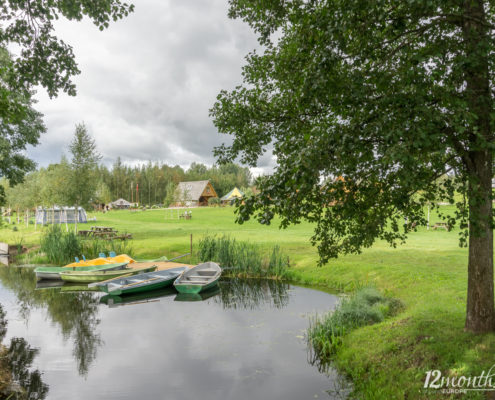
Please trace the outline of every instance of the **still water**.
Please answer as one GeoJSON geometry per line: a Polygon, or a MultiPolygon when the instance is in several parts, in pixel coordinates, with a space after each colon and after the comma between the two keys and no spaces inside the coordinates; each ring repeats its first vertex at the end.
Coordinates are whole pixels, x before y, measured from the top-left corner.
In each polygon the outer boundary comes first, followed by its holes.
{"type": "Polygon", "coordinates": [[[32,398],[47,399],[140,399],[203,400],[234,399],[238,400],[269,399],[297,400],[341,398],[341,394],[335,392],[337,378],[334,372],[321,373],[309,362],[304,336],[310,314],[326,312],[335,306],[337,297],[323,292],[272,281],[238,280],[223,280],[217,289],[201,297],[182,297],[169,289],[130,298],[110,297],[98,292],[81,291],[81,286],[37,287],[32,269],[27,268],[0,268],[0,300],[3,310],[4,330],[0,319],[0,338],[7,347],[16,366],[16,379],[25,387],[31,387],[32,398]]]}

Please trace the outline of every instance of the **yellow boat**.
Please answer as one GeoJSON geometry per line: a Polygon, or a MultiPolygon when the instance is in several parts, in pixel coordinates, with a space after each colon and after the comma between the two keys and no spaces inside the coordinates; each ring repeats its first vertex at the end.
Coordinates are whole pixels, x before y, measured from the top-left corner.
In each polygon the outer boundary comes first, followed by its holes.
{"type": "Polygon", "coordinates": [[[110,264],[124,263],[125,262],[130,264],[136,261],[126,254],[121,254],[114,257],[109,257],[105,258],[101,257],[95,259],[87,260],[83,260],[69,264],[64,266],[64,268],[73,268],[77,267],[96,266],[110,264]]]}

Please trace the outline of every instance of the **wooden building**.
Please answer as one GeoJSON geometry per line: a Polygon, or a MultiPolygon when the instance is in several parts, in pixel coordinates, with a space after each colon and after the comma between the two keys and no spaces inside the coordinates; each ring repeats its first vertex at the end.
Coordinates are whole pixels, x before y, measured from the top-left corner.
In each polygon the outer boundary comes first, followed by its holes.
{"type": "Polygon", "coordinates": [[[114,209],[128,209],[131,207],[131,203],[127,201],[124,199],[121,198],[111,203],[110,204],[111,208],[114,209]]]}
{"type": "Polygon", "coordinates": [[[194,206],[207,206],[209,198],[218,197],[218,196],[211,183],[209,180],[200,181],[180,182],[176,190],[175,203],[176,206],[185,206],[189,207],[194,206]]]}

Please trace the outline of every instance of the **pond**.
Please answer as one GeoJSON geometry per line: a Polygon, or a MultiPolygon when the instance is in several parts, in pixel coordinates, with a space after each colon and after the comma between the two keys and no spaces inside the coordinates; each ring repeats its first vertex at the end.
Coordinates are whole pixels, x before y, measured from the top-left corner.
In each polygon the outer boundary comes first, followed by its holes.
{"type": "Polygon", "coordinates": [[[22,386],[31,388],[33,398],[60,399],[208,399],[285,399],[343,398],[336,388],[339,380],[333,370],[322,373],[308,362],[307,346],[304,337],[310,314],[326,312],[335,306],[338,297],[320,291],[272,281],[226,279],[220,282],[219,288],[201,297],[184,297],[169,289],[128,298],[112,297],[99,292],[81,291],[81,286],[48,287],[37,284],[31,268],[0,268],[0,302],[5,313],[6,331],[0,327],[0,337],[13,355],[18,371],[16,377],[22,386]]]}

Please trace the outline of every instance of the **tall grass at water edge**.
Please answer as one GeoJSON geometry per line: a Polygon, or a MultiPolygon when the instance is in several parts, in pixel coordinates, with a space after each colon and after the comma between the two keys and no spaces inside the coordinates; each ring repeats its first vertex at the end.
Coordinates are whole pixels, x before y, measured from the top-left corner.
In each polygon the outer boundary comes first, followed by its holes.
{"type": "Polygon", "coordinates": [[[334,311],[322,316],[315,316],[310,319],[309,327],[307,331],[307,341],[311,349],[310,361],[321,369],[325,369],[329,364],[340,346],[345,335],[352,330],[362,326],[369,325],[381,322],[386,318],[395,314],[404,307],[399,300],[386,297],[377,290],[369,287],[367,288],[361,288],[350,297],[343,298],[334,311]]]}
{"type": "Polygon", "coordinates": [[[258,246],[253,243],[238,241],[228,236],[219,237],[212,235],[205,235],[199,242],[199,249],[197,254],[200,261],[214,261],[219,263],[227,275],[242,277],[267,277],[281,279],[287,276],[288,261],[288,257],[282,254],[279,246],[273,247],[271,253],[267,254],[258,246]]]}
{"type": "Polygon", "coordinates": [[[46,229],[41,238],[41,251],[45,256],[47,261],[52,264],[60,265],[72,262],[76,256],[82,258],[83,254],[88,259],[97,258],[100,252],[108,254],[111,250],[118,254],[124,253],[129,254],[132,252],[132,247],[128,241],[113,241],[94,239],[83,239],[78,236],[73,231],[65,232],[57,225],[52,225],[46,229]]]}

